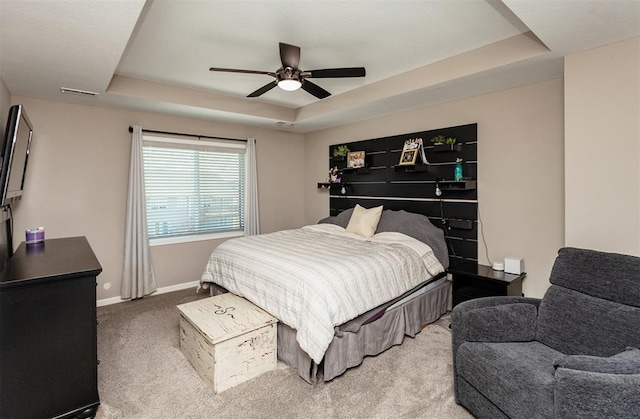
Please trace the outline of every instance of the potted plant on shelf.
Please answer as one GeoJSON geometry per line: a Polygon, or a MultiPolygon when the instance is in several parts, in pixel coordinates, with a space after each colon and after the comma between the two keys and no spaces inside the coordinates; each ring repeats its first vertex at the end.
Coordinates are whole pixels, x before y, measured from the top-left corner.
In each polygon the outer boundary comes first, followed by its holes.
{"type": "Polygon", "coordinates": [[[431,141],[434,147],[434,151],[460,151],[461,148],[459,143],[456,147],[457,142],[456,138],[450,137],[446,137],[443,135],[439,135],[432,138],[431,141]]]}
{"type": "Polygon", "coordinates": [[[334,147],[333,152],[333,156],[336,157],[345,157],[350,151],[350,149],[345,145],[342,145],[334,147]]]}

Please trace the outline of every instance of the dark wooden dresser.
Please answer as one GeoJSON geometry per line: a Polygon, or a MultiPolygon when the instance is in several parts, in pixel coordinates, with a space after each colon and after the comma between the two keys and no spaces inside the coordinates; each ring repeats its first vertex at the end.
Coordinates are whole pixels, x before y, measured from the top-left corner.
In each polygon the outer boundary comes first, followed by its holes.
{"type": "Polygon", "coordinates": [[[0,276],[0,418],[31,418],[94,417],[99,404],[97,381],[97,355],[96,278],[102,269],[86,238],[74,237],[48,240],[40,244],[20,245],[0,276]]]}

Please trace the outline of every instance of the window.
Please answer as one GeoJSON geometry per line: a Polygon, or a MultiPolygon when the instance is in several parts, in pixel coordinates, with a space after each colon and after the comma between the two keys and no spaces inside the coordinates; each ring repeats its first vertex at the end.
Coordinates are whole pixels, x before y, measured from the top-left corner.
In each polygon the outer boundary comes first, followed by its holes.
{"type": "Polygon", "coordinates": [[[199,140],[190,140],[144,136],[143,151],[148,232],[151,244],[163,244],[230,236],[243,234],[244,223],[245,159],[245,144],[233,142],[218,142],[199,140]]]}

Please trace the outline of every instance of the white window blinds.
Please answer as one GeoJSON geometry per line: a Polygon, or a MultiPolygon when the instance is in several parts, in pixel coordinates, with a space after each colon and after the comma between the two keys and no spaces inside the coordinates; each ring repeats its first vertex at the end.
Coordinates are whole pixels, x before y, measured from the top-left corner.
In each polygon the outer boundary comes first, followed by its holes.
{"type": "Polygon", "coordinates": [[[245,143],[186,140],[145,136],[143,150],[148,230],[150,239],[178,237],[243,230],[244,225],[245,157],[245,143]]]}

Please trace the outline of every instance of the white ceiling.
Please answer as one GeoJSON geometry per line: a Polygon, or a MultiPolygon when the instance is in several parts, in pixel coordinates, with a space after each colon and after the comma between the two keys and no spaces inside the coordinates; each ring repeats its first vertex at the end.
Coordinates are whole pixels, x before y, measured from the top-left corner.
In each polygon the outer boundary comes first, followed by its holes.
{"type": "Polygon", "coordinates": [[[297,0],[235,0],[229,1],[155,0],[0,0],[0,74],[11,94],[99,106],[112,106],[277,128],[276,122],[293,123],[292,131],[305,132],[562,76],[562,56],[624,39],[640,36],[640,0],[379,0],[375,1],[297,0]],[[207,71],[210,66],[269,71],[280,68],[278,42],[301,46],[301,70],[364,66],[368,70],[365,78],[312,80],[334,95],[321,101],[302,90],[289,93],[276,88],[255,99],[244,96],[272,80],[264,75],[217,73],[207,71]],[[97,92],[96,97],[61,94],[60,86],[97,92]]]}

